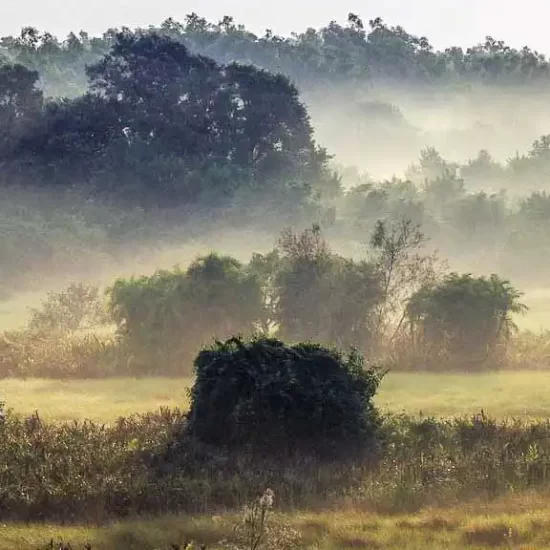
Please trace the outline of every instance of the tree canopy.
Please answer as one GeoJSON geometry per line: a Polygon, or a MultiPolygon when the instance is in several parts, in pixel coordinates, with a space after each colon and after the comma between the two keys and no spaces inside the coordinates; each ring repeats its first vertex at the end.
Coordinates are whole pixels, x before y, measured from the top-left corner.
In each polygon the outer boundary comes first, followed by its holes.
{"type": "Polygon", "coordinates": [[[0,152],[0,174],[8,181],[29,180],[38,185],[72,186],[85,183],[95,193],[107,193],[117,198],[158,205],[192,204],[207,197],[210,204],[224,203],[240,189],[255,192],[282,194],[287,187],[291,193],[298,184],[306,195],[326,190],[337,184],[327,168],[328,155],[315,144],[307,110],[301,102],[297,90],[286,77],[235,63],[223,66],[208,58],[190,53],[184,44],[154,32],[140,33],[122,32],[115,35],[112,50],[96,63],[88,66],[89,92],[76,98],[50,101],[42,105],[36,73],[18,65],[2,67],[0,87],[5,147],[0,152]],[[23,116],[30,118],[19,132],[18,120],[23,116]]]}
{"type": "Polygon", "coordinates": [[[514,326],[510,315],[524,312],[527,308],[519,301],[522,294],[507,281],[494,274],[489,277],[475,277],[470,274],[451,273],[442,280],[423,287],[411,297],[406,310],[411,331],[412,345],[421,351],[428,362],[433,364],[450,362],[462,368],[475,367],[494,357],[498,345],[506,342],[514,326]]]}
{"type": "MultiPolygon", "coordinates": [[[[182,23],[170,18],[152,30],[185,44],[191,51],[211,58],[222,64],[236,62],[253,65],[275,73],[284,73],[305,89],[329,81],[342,83],[383,80],[405,80],[410,83],[449,82],[461,81],[518,84],[549,81],[549,62],[544,55],[527,47],[516,49],[493,37],[487,36],[485,40],[468,48],[450,46],[438,52],[426,37],[413,35],[399,25],[390,26],[377,16],[365,23],[357,14],[350,13],[346,24],[342,25],[332,21],[320,29],[309,28],[286,37],[276,35],[268,29],[260,37],[241,25],[228,15],[218,22],[210,22],[195,13],[190,13],[182,23]]],[[[61,41],[47,32],[42,33],[31,27],[24,27],[18,37],[3,37],[0,43],[0,52],[33,69],[40,71],[50,95],[79,94],[86,87],[85,66],[95,61],[110,50],[118,32],[129,32],[129,29],[109,29],[100,37],[91,37],[85,32],[69,34],[65,40],[61,41]]]]}

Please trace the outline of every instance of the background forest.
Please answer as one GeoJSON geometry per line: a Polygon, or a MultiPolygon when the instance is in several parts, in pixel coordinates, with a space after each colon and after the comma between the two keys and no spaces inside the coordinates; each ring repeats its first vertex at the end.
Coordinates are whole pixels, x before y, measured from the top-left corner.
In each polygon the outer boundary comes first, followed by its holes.
{"type": "MultiPolygon", "coordinates": [[[[545,188],[550,152],[545,106],[549,64],[544,56],[528,49],[515,50],[492,38],[465,51],[457,47],[435,52],[427,40],[375,19],[367,23],[351,13],[347,26],[333,24],[287,37],[253,35],[228,17],[215,25],[191,13],[183,23],[168,20],[156,28],[108,30],[102,37],[72,34],[63,41],[32,28],[24,28],[19,36],[2,38],[0,171],[2,200],[2,254],[3,292],[33,281],[32,270],[41,269],[40,284],[68,273],[68,283],[81,273],[98,278],[129,260],[128,271],[134,273],[135,259],[203,239],[235,255],[268,250],[284,226],[302,229],[318,222],[338,251],[353,254],[366,243],[377,221],[409,219],[420,225],[431,246],[457,270],[498,273],[535,288],[547,278],[548,200],[545,188]],[[252,230],[257,246],[231,242],[237,231],[252,230]]],[[[157,257],[148,268],[163,261],[157,257]]]]}

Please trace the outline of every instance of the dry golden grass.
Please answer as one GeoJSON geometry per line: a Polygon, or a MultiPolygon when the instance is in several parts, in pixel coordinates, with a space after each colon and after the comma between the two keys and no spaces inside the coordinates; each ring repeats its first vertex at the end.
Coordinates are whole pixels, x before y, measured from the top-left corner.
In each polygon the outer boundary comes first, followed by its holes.
{"type": "MultiPolygon", "coordinates": [[[[428,509],[416,514],[387,516],[373,514],[370,510],[344,509],[330,511],[273,515],[271,541],[264,548],[305,548],[327,550],[362,548],[367,549],[402,550],[446,549],[451,550],[494,548],[525,550],[546,549],[550,547],[550,502],[548,494],[527,493],[501,499],[489,504],[470,503],[452,508],[428,509]]],[[[47,525],[3,525],[0,529],[0,550],[35,550],[51,539],[70,541],[73,548],[82,548],[87,541],[95,548],[106,550],[123,550],[130,548],[137,550],[168,549],[170,545],[192,540],[199,544],[207,544],[209,548],[222,548],[224,539],[232,541],[234,525],[241,519],[234,515],[195,518],[174,516],[155,519],[123,522],[105,527],[62,527],[47,525]]]]}
{"type": "Polygon", "coordinates": [[[155,378],[134,379],[126,378],[116,378],[101,380],[90,380],[10,379],[0,380],[0,398],[6,402],[6,406],[18,413],[29,415],[38,410],[41,417],[50,420],[80,420],[89,419],[100,422],[110,422],[121,416],[127,416],[134,413],[143,413],[156,410],[160,407],[179,407],[186,410],[188,404],[187,389],[192,383],[192,379],[186,378],[177,379],[155,378]]]}

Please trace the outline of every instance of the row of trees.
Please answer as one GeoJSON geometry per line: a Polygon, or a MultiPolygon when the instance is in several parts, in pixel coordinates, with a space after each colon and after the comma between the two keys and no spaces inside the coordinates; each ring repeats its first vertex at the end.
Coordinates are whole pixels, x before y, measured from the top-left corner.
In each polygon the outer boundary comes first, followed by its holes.
{"type": "Polygon", "coordinates": [[[302,204],[320,193],[331,193],[338,189],[338,181],[327,168],[328,154],[315,144],[307,111],[300,101],[297,90],[285,77],[240,64],[219,65],[212,59],[192,54],[183,44],[158,33],[117,33],[110,53],[88,67],[89,91],[75,99],[45,100],[38,86],[38,73],[16,63],[0,66],[0,177],[3,183],[67,188],[76,185],[84,186],[91,193],[148,205],[168,206],[187,205],[203,201],[211,207],[231,203],[239,191],[252,202],[275,197],[283,210],[302,204]]]}
{"type": "Polygon", "coordinates": [[[181,372],[200,348],[216,338],[224,339],[236,334],[249,336],[255,333],[276,334],[287,341],[313,341],[345,349],[356,347],[374,357],[406,349],[407,359],[413,361],[415,368],[471,367],[475,369],[499,359],[513,327],[512,315],[524,311],[520,293],[506,281],[493,274],[490,278],[455,274],[439,275],[432,259],[421,252],[422,236],[409,222],[389,226],[381,222],[371,238],[375,252],[368,260],[356,261],[332,253],[317,226],[300,234],[285,232],[276,248],[269,254],[256,254],[248,264],[241,264],[234,259],[213,254],[198,260],[186,270],[162,271],[150,277],[118,280],[109,291],[110,306],[120,334],[132,353],[133,370],[139,372],[181,372]]]}
{"type": "MultiPolygon", "coordinates": [[[[427,38],[412,35],[400,26],[390,26],[378,17],[365,23],[356,14],[349,14],[347,25],[340,25],[333,21],[319,30],[311,28],[287,37],[276,36],[268,29],[263,36],[257,36],[227,16],[217,23],[212,23],[192,12],[183,23],[170,19],[153,29],[183,43],[196,53],[209,56],[224,65],[236,61],[287,75],[306,89],[322,81],[349,82],[395,79],[412,82],[453,81],[460,80],[522,84],[535,81],[547,81],[549,74],[549,65],[545,56],[527,47],[518,50],[508,46],[503,42],[488,36],[484,42],[464,50],[458,47],[450,47],[442,51],[436,51],[427,38]]],[[[49,95],[78,95],[87,86],[83,68],[109,51],[116,39],[117,30],[110,29],[101,37],[91,37],[84,32],[70,34],[63,42],[48,33],[42,33],[31,27],[25,27],[17,37],[4,37],[0,43],[0,53],[42,73],[49,95]]]]}
{"type": "Polygon", "coordinates": [[[353,169],[341,170],[347,191],[335,203],[335,223],[331,230],[332,234],[355,240],[369,232],[381,217],[391,221],[406,218],[421,226],[435,249],[444,250],[447,257],[455,259],[484,256],[489,263],[505,273],[534,282],[544,280],[548,273],[545,257],[550,244],[550,199],[543,187],[550,170],[550,140],[544,135],[527,154],[512,159],[505,165],[498,163],[486,152],[482,151],[477,158],[462,164],[446,161],[433,147],[423,150],[419,160],[407,171],[406,177],[379,182],[353,169]],[[520,178],[526,188],[509,192],[503,190],[513,178],[520,178]],[[528,271],[524,265],[532,266],[528,271]]]}
{"type": "Polygon", "coordinates": [[[291,342],[313,342],[343,350],[358,349],[372,360],[397,369],[479,369],[506,365],[508,340],[515,329],[514,316],[526,312],[520,293],[507,281],[495,275],[484,277],[448,272],[435,256],[427,254],[423,234],[409,221],[392,224],[380,221],[372,234],[369,253],[356,260],[332,252],[317,226],[298,234],[287,229],[272,252],[254,255],[247,264],[230,257],[213,254],[196,259],[187,269],[160,270],[150,276],[118,280],[107,290],[106,301],[97,288],[75,283],[62,292],[50,293],[40,308],[31,311],[31,319],[24,331],[6,333],[0,340],[0,374],[66,377],[188,373],[195,355],[214,340],[259,335],[291,342]],[[107,328],[116,328],[116,338],[107,328]]]}

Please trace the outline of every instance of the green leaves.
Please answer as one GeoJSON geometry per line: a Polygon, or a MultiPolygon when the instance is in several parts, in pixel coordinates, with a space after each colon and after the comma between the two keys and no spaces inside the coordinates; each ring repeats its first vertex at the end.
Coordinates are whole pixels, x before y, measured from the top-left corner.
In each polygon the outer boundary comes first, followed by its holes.
{"type": "Polygon", "coordinates": [[[428,361],[443,362],[449,361],[457,366],[472,367],[487,364],[487,359],[494,359],[498,344],[505,344],[514,326],[510,315],[524,313],[527,308],[519,301],[522,294],[507,281],[493,274],[489,277],[475,277],[469,274],[460,275],[452,272],[440,282],[425,286],[412,296],[407,306],[407,314],[410,325],[414,346],[421,350],[428,361]]]}
{"type": "Polygon", "coordinates": [[[189,371],[192,358],[199,349],[216,338],[226,338],[233,334],[252,334],[263,320],[264,310],[259,280],[234,258],[211,254],[197,259],[185,272],[177,269],[170,271],[159,271],[150,277],[117,281],[109,291],[110,307],[124,342],[134,356],[133,371],[140,374],[157,372],[179,374],[189,371]]]}
{"type": "Polygon", "coordinates": [[[361,446],[374,435],[378,424],[378,418],[372,402],[382,376],[379,370],[365,368],[362,357],[356,351],[346,356],[335,350],[311,343],[302,343],[290,346],[277,339],[263,336],[247,340],[236,338],[218,342],[213,346],[200,352],[195,361],[196,380],[191,393],[191,409],[189,415],[189,432],[202,441],[216,445],[245,446],[282,451],[295,451],[300,448],[309,449],[321,453],[330,449],[334,452],[341,443],[347,450],[355,445],[361,446]]]}

